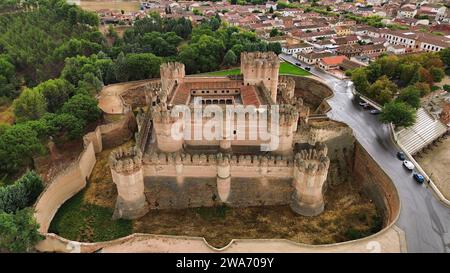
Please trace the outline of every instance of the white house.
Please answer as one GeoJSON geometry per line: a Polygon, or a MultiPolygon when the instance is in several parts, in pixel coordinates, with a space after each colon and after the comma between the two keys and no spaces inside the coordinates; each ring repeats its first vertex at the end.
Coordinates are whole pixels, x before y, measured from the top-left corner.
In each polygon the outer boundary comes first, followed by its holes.
{"type": "Polygon", "coordinates": [[[282,48],[282,52],[286,54],[292,55],[295,57],[297,57],[298,53],[308,53],[312,51],[314,47],[311,44],[307,43],[300,43],[302,44],[298,44],[284,45],[282,48]]]}

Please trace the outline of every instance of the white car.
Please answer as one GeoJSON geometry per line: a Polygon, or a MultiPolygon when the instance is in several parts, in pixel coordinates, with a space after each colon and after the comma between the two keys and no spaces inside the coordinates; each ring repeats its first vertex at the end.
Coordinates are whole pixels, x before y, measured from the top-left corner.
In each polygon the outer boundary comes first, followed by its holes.
{"type": "Polygon", "coordinates": [[[407,169],[411,171],[414,170],[415,167],[413,163],[407,160],[405,160],[404,159],[403,164],[407,169]]]}

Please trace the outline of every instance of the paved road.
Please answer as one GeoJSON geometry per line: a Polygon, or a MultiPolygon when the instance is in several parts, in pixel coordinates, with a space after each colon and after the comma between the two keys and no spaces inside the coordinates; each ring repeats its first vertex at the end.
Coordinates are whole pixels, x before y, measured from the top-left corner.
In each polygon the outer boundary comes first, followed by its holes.
{"type": "MultiPolygon", "coordinates": [[[[408,252],[450,252],[450,209],[440,202],[426,185],[420,185],[413,180],[411,173],[405,170],[400,162],[396,157],[397,148],[391,139],[388,126],[379,122],[378,117],[371,114],[364,110],[353,100],[352,87],[352,82],[338,79],[315,68],[311,68],[311,73],[325,81],[334,90],[334,97],[328,101],[332,109],[327,115],[332,119],[344,122],[352,128],[356,138],[367,151],[392,179],[399,193],[401,202],[401,209],[400,216],[396,224],[405,232],[408,252]]],[[[300,62],[290,56],[282,54],[282,58],[294,64],[300,62]]]]}

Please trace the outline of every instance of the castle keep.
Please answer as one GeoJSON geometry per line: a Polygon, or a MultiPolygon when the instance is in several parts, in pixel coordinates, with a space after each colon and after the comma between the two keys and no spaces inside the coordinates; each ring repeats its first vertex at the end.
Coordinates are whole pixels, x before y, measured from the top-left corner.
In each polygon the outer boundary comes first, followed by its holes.
{"type": "Polygon", "coordinates": [[[146,214],[149,209],[177,209],[225,204],[229,206],[255,206],[289,204],[296,213],[308,216],[318,215],[324,210],[323,190],[330,164],[326,145],[315,141],[307,128],[309,109],[300,98],[294,99],[295,81],[291,78],[278,75],[280,63],[278,57],[272,52],[241,53],[241,75],[227,77],[185,76],[184,65],[179,63],[164,63],[160,67],[161,81],[157,83],[148,83],[144,91],[148,109],[137,114],[138,129],[135,146],[127,150],[118,149],[111,153],[110,164],[113,180],[117,187],[118,195],[114,218],[137,218],[146,214]],[[231,116],[235,117],[242,113],[229,112],[230,106],[246,108],[246,112],[241,114],[245,125],[238,124],[232,119],[231,126],[213,127],[216,138],[200,137],[212,119],[227,122],[231,116]],[[205,110],[214,105],[215,114],[196,117],[196,110],[205,110]],[[252,137],[252,132],[265,127],[271,140],[257,135],[252,137]],[[294,139],[303,139],[306,143],[295,143],[294,139]],[[273,123],[264,119],[264,115],[268,116],[273,123]],[[181,106],[184,111],[173,112],[181,106]],[[274,149],[260,149],[265,145],[274,149]],[[174,137],[174,127],[179,134],[174,137]],[[276,145],[272,145],[273,138],[277,140],[276,145]]]}

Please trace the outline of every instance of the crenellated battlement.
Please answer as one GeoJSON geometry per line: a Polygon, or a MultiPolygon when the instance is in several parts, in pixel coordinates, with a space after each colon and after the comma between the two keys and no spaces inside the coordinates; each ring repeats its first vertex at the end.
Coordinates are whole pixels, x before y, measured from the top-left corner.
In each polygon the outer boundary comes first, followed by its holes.
{"type": "Polygon", "coordinates": [[[284,102],[290,102],[294,98],[295,84],[295,80],[290,77],[284,76],[279,76],[278,87],[278,91],[281,95],[282,98],[284,102]]]}
{"type": "Polygon", "coordinates": [[[142,168],[142,152],[137,147],[133,147],[127,149],[119,148],[111,152],[109,159],[110,168],[114,170],[118,173],[130,174],[142,168]]]}
{"type": "Polygon", "coordinates": [[[241,166],[252,166],[256,167],[261,166],[277,166],[286,167],[293,166],[293,156],[271,155],[232,155],[219,153],[213,154],[200,154],[178,153],[169,153],[152,151],[153,152],[145,156],[143,160],[144,164],[149,165],[178,165],[180,164],[194,166],[222,165],[241,166]]]}
{"type": "Polygon", "coordinates": [[[242,52],[241,55],[241,64],[244,66],[251,66],[257,68],[278,68],[280,63],[278,56],[273,52],[271,51],[267,51],[269,52],[242,52]]]}
{"type": "Polygon", "coordinates": [[[300,172],[304,172],[310,174],[320,173],[323,172],[327,172],[329,165],[330,161],[327,155],[328,150],[327,146],[323,143],[317,142],[313,148],[300,150],[295,156],[295,160],[296,166],[300,172]]]}
{"type": "Polygon", "coordinates": [[[289,126],[293,124],[297,123],[299,115],[298,110],[294,106],[287,104],[280,104],[279,107],[280,123],[279,121],[280,126],[289,126]]]}
{"type": "Polygon", "coordinates": [[[184,78],[185,74],[185,66],[183,63],[175,62],[169,62],[161,64],[160,68],[160,72],[161,78],[172,78],[170,79],[177,78],[184,78]]]}
{"type": "Polygon", "coordinates": [[[185,68],[184,64],[176,62],[167,62],[169,63],[165,63],[161,64],[160,68],[161,84],[161,88],[167,95],[171,95],[174,90],[176,85],[180,84],[183,80],[185,76],[185,68]]]}

